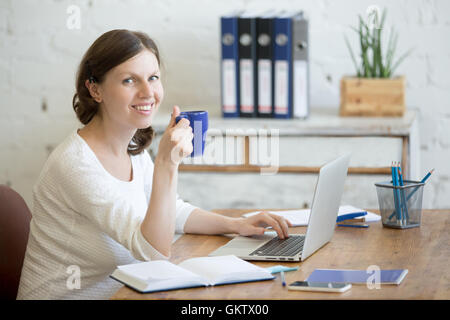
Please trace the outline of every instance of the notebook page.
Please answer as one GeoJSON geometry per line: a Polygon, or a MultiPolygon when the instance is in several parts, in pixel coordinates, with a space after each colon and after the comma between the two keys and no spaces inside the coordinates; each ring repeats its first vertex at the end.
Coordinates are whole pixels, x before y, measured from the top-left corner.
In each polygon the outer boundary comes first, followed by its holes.
{"type": "MultiPolygon", "coordinates": [[[[310,209],[304,209],[300,210],[296,210],[276,211],[267,211],[270,213],[278,215],[283,217],[289,221],[294,227],[297,226],[305,226],[308,224],[310,212],[310,209]]],[[[262,211],[256,211],[258,212],[253,212],[247,213],[242,216],[247,217],[260,213],[262,211]]]]}
{"type": "Polygon", "coordinates": [[[178,265],[208,279],[211,284],[224,283],[235,281],[241,281],[264,278],[271,278],[272,276],[268,271],[243,260],[233,255],[227,255],[229,256],[206,257],[194,258],[186,260],[178,265]]]}
{"type": "Polygon", "coordinates": [[[148,281],[162,280],[178,278],[182,278],[197,277],[195,274],[176,265],[164,260],[157,260],[155,261],[151,261],[133,264],[118,266],[121,271],[133,277],[135,277],[141,280],[148,281]]]}

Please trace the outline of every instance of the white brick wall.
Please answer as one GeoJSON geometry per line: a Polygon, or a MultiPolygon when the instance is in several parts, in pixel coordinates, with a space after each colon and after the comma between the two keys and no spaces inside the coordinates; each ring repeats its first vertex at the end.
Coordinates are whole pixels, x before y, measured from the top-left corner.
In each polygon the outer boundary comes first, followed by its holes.
{"type": "Polygon", "coordinates": [[[183,106],[193,105],[206,107],[212,115],[220,115],[219,38],[219,16],[235,8],[303,8],[310,18],[311,54],[311,97],[313,106],[339,107],[339,81],[342,76],[354,72],[343,38],[344,33],[356,42],[355,34],[347,26],[357,25],[357,14],[364,15],[369,4],[388,8],[388,27],[393,25],[400,34],[398,54],[414,46],[415,51],[397,70],[407,78],[407,106],[420,108],[421,164],[423,172],[434,167],[436,171],[425,189],[424,208],[450,208],[450,160],[450,0],[400,0],[394,1],[358,0],[312,1],[266,0],[262,1],[242,0],[217,1],[211,0],[84,0],[0,0],[0,182],[10,185],[23,195],[27,203],[31,206],[31,189],[50,151],[78,124],[71,106],[76,68],[84,52],[99,35],[111,29],[126,28],[145,31],[156,40],[160,47],[164,64],[164,78],[166,97],[163,106],[167,112],[174,103],[183,106]],[[70,5],[77,5],[81,10],[81,30],[70,30],[65,26],[69,15],[66,11],[70,5]]]}

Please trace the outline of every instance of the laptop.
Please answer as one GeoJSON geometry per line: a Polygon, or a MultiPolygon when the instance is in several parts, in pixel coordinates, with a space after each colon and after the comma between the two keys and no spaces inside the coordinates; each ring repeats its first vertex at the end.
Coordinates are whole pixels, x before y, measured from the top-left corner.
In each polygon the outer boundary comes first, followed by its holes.
{"type": "Polygon", "coordinates": [[[306,234],[290,234],[288,238],[284,239],[279,239],[275,232],[267,232],[263,235],[258,235],[249,237],[245,236],[237,236],[221,247],[209,254],[209,256],[234,255],[245,260],[274,261],[303,261],[331,240],[335,227],[344,186],[345,179],[347,175],[350,153],[332,161],[321,167],[317,181],[312,203],[306,234]]]}

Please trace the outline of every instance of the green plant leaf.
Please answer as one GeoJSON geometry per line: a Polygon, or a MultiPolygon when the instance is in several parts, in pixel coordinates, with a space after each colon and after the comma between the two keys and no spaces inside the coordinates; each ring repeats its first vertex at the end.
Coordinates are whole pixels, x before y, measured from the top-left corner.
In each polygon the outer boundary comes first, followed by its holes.
{"type": "Polygon", "coordinates": [[[359,26],[360,38],[361,50],[362,68],[363,72],[362,75],[364,77],[372,77],[371,73],[368,56],[368,49],[370,45],[369,34],[367,25],[364,22],[363,18],[359,15],[358,14],[359,20],[359,26]]]}
{"type": "Polygon", "coordinates": [[[398,37],[398,34],[395,32],[393,28],[392,29],[391,33],[392,37],[392,41],[390,41],[390,45],[388,49],[388,51],[386,55],[386,66],[388,69],[392,69],[392,63],[394,54],[396,49],[398,37]]]}
{"type": "Polygon", "coordinates": [[[358,64],[355,57],[352,49],[349,42],[348,38],[344,35],[344,38],[349,51],[353,62],[355,67],[358,78],[360,76],[360,72],[359,69],[358,64]]]}
{"type": "Polygon", "coordinates": [[[393,74],[395,70],[404,59],[409,55],[410,55],[413,50],[414,49],[410,49],[402,55],[400,57],[392,67],[391,69],[391,73],[393,74]]]}
{"type": "Polygon", "coordinates": [[[372,51],[372,71],[371,71],[373,76],[376,77],[377,77],[378,56],[378,50],[379,44],[378,33],[376,28],[373,28],[372,33],[372,43],[371,47],[372,51]]]}
{"type": "Polygon", "coordinates": [[[398,33],[391,27],[385,53],[383,52],[382,31],[385,25],[387,13],[387,9],[384,7],[380,20],[376,12],[371,14],[375,14],[375,28],[371,29],[360,14],[358,17],[358,27],[349,26],[354,31],[359,35],[359,43],[361,51],[360,55],[361,59],[359,64],[350,45],[348,38],[344,36],[345,40],[358,76],[365,77],[372,77],[389,78],[398,66],[411,52],[411,50],[404,54],[393,63],[398,41],[398,33]]]}
{"type": "Polygon", "coordinates": [[[355,31],[359,36],[360,34],[360,33],[358,29],[358,28],[351,26],[350,27],[351,29],[355,31]]]}
{"type": "Polygon", "coordinates": [[[384,28],[385,19],[387,14],[387,10],[385,7],[383,10],[381,19],[379,27],[377,30],[377,50],[376,48],[377,57],[378,69],[377,67],[378,75],[379,77],[384,78],[384,74],[383,72],[384,68],[383,65],[382,44],[381,37],[381,33],[384,28]]]}

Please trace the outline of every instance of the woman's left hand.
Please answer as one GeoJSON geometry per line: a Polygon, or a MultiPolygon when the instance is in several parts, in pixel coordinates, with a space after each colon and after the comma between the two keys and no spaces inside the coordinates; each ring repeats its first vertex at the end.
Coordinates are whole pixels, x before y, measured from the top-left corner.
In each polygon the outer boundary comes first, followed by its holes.
{"type": "Polygon", "coordinates": [[[239,218],[237,222],[237,233],[244,236],[261,235],[265,232],[267,227],[272,227],[276,231],[279,238],[282,239],[289,237],[289,232],[288,228],[293,225],[286,219],[277,215],[266,212],[261,212],[261,213],[245,218],[239,218]]]}

